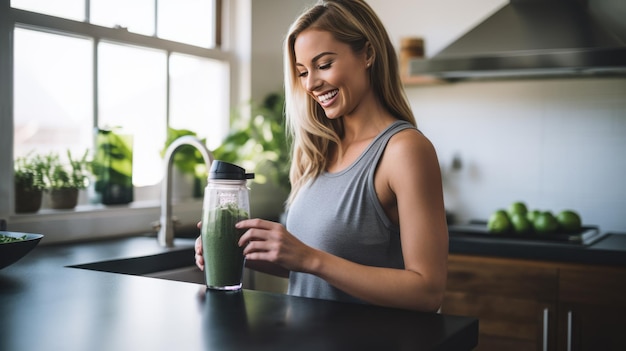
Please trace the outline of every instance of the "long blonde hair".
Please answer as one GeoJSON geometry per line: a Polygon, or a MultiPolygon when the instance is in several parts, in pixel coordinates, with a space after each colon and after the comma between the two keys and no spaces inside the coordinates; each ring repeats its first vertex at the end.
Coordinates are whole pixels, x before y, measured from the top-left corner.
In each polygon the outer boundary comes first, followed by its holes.
{"type": "Polygon", "coordinates": [[[343,134],[343,124],[341,119],[332,120],[326,117],[324,111],[318,103],[308,95],[301,83],[295,64],[295,54],[294,47],[297,36],[306,29],[313,28],[329,32],[333,35],[334,39],[350,46],[355,53],[363,52],[369,42],[374,59],[370,71],[370,79],[375,95],[380,99],[382,106],[398,119],[410,121],[415,127],[416,123],[399,77],[398,62],[395,50],[381,21],[368,4],[361,0],[320,0],[318,3],[300,15],[292,25],[285,40],[284,57],[285,95],[286,99],[285,108],[287,129],[292,139],[292,155],[290,173],[291,191],[287,204],[291,203],[302,186],[322,173],[327,168],[332,144],[340,148],[340,141],[343,134]]]}

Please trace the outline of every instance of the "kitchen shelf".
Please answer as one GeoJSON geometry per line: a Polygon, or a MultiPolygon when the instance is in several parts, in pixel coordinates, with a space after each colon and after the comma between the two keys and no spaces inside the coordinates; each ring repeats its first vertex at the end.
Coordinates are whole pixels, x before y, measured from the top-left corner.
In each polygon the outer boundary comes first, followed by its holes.
{"type": "Polygon", "coordinates": [[[437,78],[430,76],[401,76],[401,80],[405,86],[415,86],[438,85],[442,85],[450,82],[437,78]]]}

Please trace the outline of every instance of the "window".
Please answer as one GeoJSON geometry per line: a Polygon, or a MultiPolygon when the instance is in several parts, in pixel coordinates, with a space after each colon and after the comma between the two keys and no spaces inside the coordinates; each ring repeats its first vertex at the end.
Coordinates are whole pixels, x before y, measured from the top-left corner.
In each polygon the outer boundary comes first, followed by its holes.
{"type": "Polygon", "coordinates": [[[93,84],[92,65],[92,42],[89,38],[70,37],[17,28],[14,32],[14,155],[21,156],[33,151],[61,151],[68,148],[73,151],[84,150],[91,147],[90,131],[93,126],[93,97],[90,91],[93,84]]]}
{"type": "MultiPolygon", "coordinates": [[[[23,24],[16,20],[14,55],[14,156],[21,156],[31,151],[61,150],[68,148],[77,152],[91,147],[93,127],[120,127],[134,136],[135,147],[134,168],[134,182],[137,187],[158,184],[162,176],[160,151],[165,141],[169,113],[170,127],[189,129],[213,141],[220,139],[227,124],[226,120],[214,116],[227,116],[228,97],[225,93],[228,80],[228,65],[222,60],[210,57],[177,52],[169,48],[167,41],[144,42],[139,38],[132,44],[85,31],[69,33],[53,28],[38,27],[38,16],[32,22],[23,24]],[[96,102],[97,112],[92,108],[96,102]]],[[[68,0],[51,3],[45,0],[12,0],[13,7],[74,20],[87,17],[89,23],[144,35],[152,35],[156,32],[158,37],[209,48],[215,45],[215,2],[208,0],[165,1],[139,0],[128,2],[121,0],[89,0],[90,13],[85,15],[85,1],[68,0]]]]}
{"type": "MultiPolygon", "coordinates": [[[[165,143],[167,127],[192,130],[201,138],[206,138],[209,148],[217,147],[227,132],[229,123],[231,57],[220,48],[221,0],[56,0],[0,0],[0,71],[0,78],[14,82],[10,87],[0,87],[0,106],[13,106],[10,110],[0,109],[0,146],[12,148],[12,156],[0,155],[0,168],[9,168],[13,158],[22,156],[32,151],[39,153],[72,151],[76,155],[93,148],[94,128],[119,127],[133,135],[133,182],[136,188],[136,200],[158,200],[162,173],[161,151],[165,143]]],[[[0,196],[0,216],[12,216],[10,196],[0,196]]],[[[0,195],[12,194],[11,187],[0,185],[0,195]]],[[[6,177],[9,171],[0,171],[0,177],[6,177]]],[[[82,203],[87,204],[90,200],[83,198],[82,203]]]]}
{"type": "Polygon", "coordinates": [[[98,123],[101,128],[120,127],[127,133],[132,135],[134,140],[133,181],[136,186],[142,186],[156,184],[161,180],[161,161],[159,152],[163,145],[166,133],[166,93],[167,77],[163,69],[167,64],[167,53],[163,51],[129,46],[105,42],[101,42],[98,51],[98,79],[99,113],[98,123]],[[145,173],[141,170],[151,170],[145,173]]]}
{"type": "Polygon", "coordinates": [[[11,0],[11,7],[39,13],[54,16],[80,21],[85,19],[85,0],[58,0],[54,1],[36,0],[11,0]]]}

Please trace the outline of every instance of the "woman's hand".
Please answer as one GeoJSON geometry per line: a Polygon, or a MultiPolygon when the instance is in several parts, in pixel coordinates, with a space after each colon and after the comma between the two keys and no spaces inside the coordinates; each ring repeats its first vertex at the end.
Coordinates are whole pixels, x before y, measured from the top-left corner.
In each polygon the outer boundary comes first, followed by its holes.
{"type": "Polygon", "coordinates": [[[203,252],[201,236],[200,236],[196,239],[195,244],[195,261],[196,265],[201,269],[199,270],[204,270],[204,265],[203,252]]]}
{"type": "MultiPolygon", "coordinates": [[[[195,243],[195,260],[196,266],[198,266],[202,271],[204,268],[203,249],[201,237],[200,235],[196,240],[195,243]]],[[[202,224],[200,221],[197,225],[197,226],[200,230],[202,224]]]]}
{"type": "MultiPolygon", "coordinates": [[[[281,262],[286,262],[290,266],[299,266],[293,264],[294,260],[290,257],[299,257],[296,253],[307,247],[290,234],[286,230],[282,225],[273,222],[256,219],[243,221],[237,224],[237,228],[249,228],[239,241],[239,246],[246,246],[243,253],[246,257],[246,266],[262,272],[286,278],[289,274],[289,270],[281,262]],[[250,246],[251,241],[255,241],[254,245],[250,246]]],[[[204,264],[202,238],[200,235],[195,242],[195,264],[202,270],[204,270],[204,264]]],[[[201,221],[196,225],[201,228],[201,221]]]]}
{"type": "Polygon", "coordinates": [[[248,230],[242,236],[239,241],[239,246],[244,247],[244,254],[247,260],[252,261],[262,261],[272,263],[280,266],[289,271],[310,272],[314,266],[316,259],[315,260],[317,250],[312,249],[304,244],[287,231],[283,225],[275,222],[258,219],[250,219],[241,221],[236,224],[236,228],[248,230]]]}

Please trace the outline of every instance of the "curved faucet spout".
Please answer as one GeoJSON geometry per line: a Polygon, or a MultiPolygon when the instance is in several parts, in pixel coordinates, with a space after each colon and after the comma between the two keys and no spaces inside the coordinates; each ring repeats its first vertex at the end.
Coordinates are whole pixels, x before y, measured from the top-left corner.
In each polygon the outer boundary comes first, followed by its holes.
{"type": "Polygon", "coordinates": [[[201,153],[208,171],[214,158],[204,143],[197,138],[192,136],[183,136],[173,141],[166,150],[164,158],[164,164],[165,170],[161,188],[161,207],[160,228],[157,237],[158,242],[161,246],[172,247],[174,239],[174,229],[171,206],[172,190],[171,182],[172,176],[173,155],[182,145],[189,145],[195,147],[201,153]]]}

